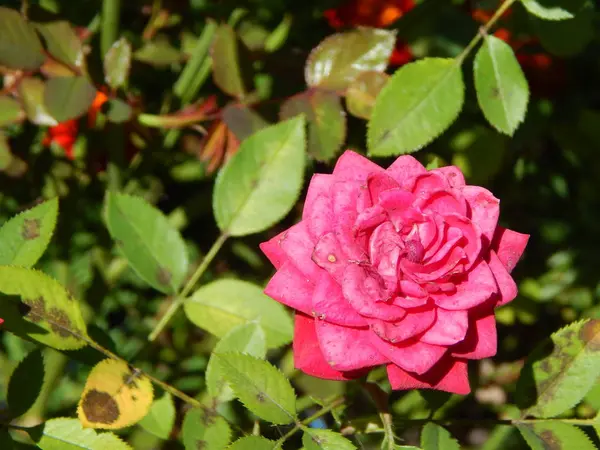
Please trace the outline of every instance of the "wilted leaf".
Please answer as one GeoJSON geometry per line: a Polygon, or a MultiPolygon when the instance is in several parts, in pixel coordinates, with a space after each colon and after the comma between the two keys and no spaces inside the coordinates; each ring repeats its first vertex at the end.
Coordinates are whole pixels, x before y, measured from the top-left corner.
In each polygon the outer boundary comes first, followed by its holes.
{"type": "Polygon", "coordinates": [[[125,85],[127,82],[131,65],[132,51],[131,46],[125,38],[121,38],[113,44],[104,57],[104,66],[105,80],[109,86],[115,89],[119,88],[125,85]]]}
{"type": "Polygon", "coordinates": [[[219,365],[224,377],[230,384],[235,394],[248,409],[261,418],[275,424],[286,424],[294,421],[296,413],[296,400],[294,391],[288,379],[276,368],[267,362],[249,355],[234,353],[219,353],[213,355],[216,364],[219,365]]]}
{"type": "Polygon", "coordinates": [[[521,0],[526,9],[532,14],[544,20],[564,20],[574,18],[585,2],[585,0],[521,0]]]}
{"type": "Polygon", "coordinates": [[[111,450],[131,450],[131,447],[114,434],[108,432],[100,433],[88,428],[83,428],[81,423],[78,419],[60,418],[48,420],[48,421],[34,428],[28,429],[29,434],[36,444],[41,450],[111,450]]]}
{"type": "Polygon", "coordinates": [[[184,242],[178,231],[170,225],[166,217],[157,209],[141,198],[117,193],[109,192],[106,198],[106,222],[111,236],[117,243],[118,247],[136,272],[149,284],[161,292],[172,294],[176,293],[184,279],[188,266],[188,257],[184,242]]]}
{"type": "Polygon", "coordinates": [[[0,98],[0,126],[2,126],[22,121],[25,117],[25,114],[21,107],[20,103],[13,98],[3,94],[0,98]]]}
{"type": "Polygon", "coordinates": [[[39,79],[31,77],[27,77],[20,82],[18,88],[19,95],[22,101],[28,120],[37,125],[53,126],[58,124],[58,121],[49,112],[44,102],[44,95],[47,88],[46,83],[39,79]]]}
{"type": "Polygon", "coordinates": [[[459,114],[464,100],[464,87],[460,65],[454,59],[434,58],[427,58],[416,62],[405,65],[396,72],[378,95],[369,124],[368,133],[368,144],[369,154],[375,156],[390,156],[414,152],[430,142],[449,127],[459,114]]]}
{"type": "Polygon", "coordinates": [[[47,81],[44,93],[44,104],[49,114],[60,122],[80,117],[86,113],[91,105],[96,95],[96,90],[92,84],[83,76],[75,77],[60,77],[52,78],[47,81]]]}
{"type": "Polygon", "coordinates": [[[38,23],[35,25],[37,29],[44,38],[48,52],[57,60],[71,67],[80,68],[84,65],[84,55],[81,41],[73,29],[70,23],[66,21],[55,21],[46,23],[38,23]]]}
{"type": "Polygon", "coordinates": [[[390,78],[387,74],[373,71],[361,73],[349,86],[346,93],[346,105],[350,113],[354,116],[369,120],[378,95],[381,90],[390,78]]]}
{"type": "Polygon", "coordinates": [[[310,90],[287,99],[281,106],[280,115],[283,121],[303,113],[308,123],[308,153],[320,161],[328,161],[336,156],[345,140],[346,132],[346,117],[339,96],[332,92],[315,89],[310,90]]]}
{"type": "Polygon", "coordinates": [[[189,410],[186,414],[183,422],[182,433],[184,445],[186,450],[196,450],[200,449],[207,450],[222,450],[228,445],[231,440],[231,430],[226,420],[217,414],[213,414],[200,408],[189,410]]]}
{"type": "Polygon", "coordinates": [[[340,434],[331,430],[325,429],[306,428],[304,432],[302,439],[303,444],[306,450],[355,450],[356,448],[349,440],[340,434]]]}
{"type": "Polygon", "coordinates": [[[305,76],[307,84],[333,90],[344,90],[361,72],[374,71],[382,72],[386,69],[396,41],[396,33],[392,31],[373,28],[360,27],[348,32],[334,34],[328,37],[312,50],[305,67],[305,76]]]}
{"type": "Polygon", "coordinates": [[[211,52],[211,56],[213,63],[213,77],[216,85],[225,92],[237,98],[243,98],[247,91],[244,81],[240,58],[240,43],[233,28],[226,24],[221,24],[216,31],[212,45],[211,52]]]}
{"type": "Polygon", "coordinates": [[[29,267],[34,265],[43,254],[52,236],[56,223],[58,211],[58,198],[53,198],[19,214],[5,222],[0,229],[0,265],[13,265],[29,267]]]}
{"type": "Polygon", "coordinates": [[[165,392],[162,397],[154,401],[148,413],[139,423],[140,426],[150,433],[164,440],[168,440],[175,423],[176,416],[176,412],[172,397],[168,392],[165,392]]]}
{"type": "Polygon", "coordinates": [[[529,97],[529,90],[526,78],[510,46],[500,39],[493,36],[486,36],[483,44],[476,56],[474,62],[474,78],[479,104],[487,120],[499,131],[512,136],[518,126],[524,119],[529,97]]]}
{"type": "Polygon", "coordinates": [[[43,48],[40,42],[33,26],[23,18],[19,12],[10,8],[0,7],[0,43],[0,66],[5,66],[12,69],[33,70],[39,68],[46,58],[43,52],[43,48]]]}
{"type": "Polygon", "coordinates": [[[517,426],[523,437],[532,450],[565,449],[590,450],[597,450],[585,433],[574,425],[558,422],[540,422],[533,424],[522,424],[517,426]]]}
{"type": "Polygon", "coordinates": [[[446,429],[433,423],[427,423],[423,428],[421,434],[421,447],[426,450],[460,450],[459,444],[446,429]]]}
{"type": "Polygon", "coordinates": [[[130,426],[138,422],[147,414],[151,407],[153,398],[153,390],[150,380],[145,376],[132,369],[126,362],[110,359],[106,359],[97,364],[89,374],[77,409],[78,417],[84,427],[103,429],[118,429],[130,426]]]}
{"type": "Polygon", "coordinates": [[[291,341],[293,330],[292,320],[282,305],[266,296],[258,286],[248,282],[232,279],[221,279],[203,286],[194,293],[184,304],[185,313],[193,323],[215,335],[222,338],[236,326],[255,321],[260,324],[266,335],[267,347],[274,348],[287,344],[291,341]]]}
{"type": "Polygon", "coordinates": [[[40,349],[36,349],[31,352],[21,361],[12,374],[8,385],[7,398],[10,414],[14,418],[18,417],[24,414],[33,406],[41,391],[44,380],[45,370],[44,359],[40,349]]]}

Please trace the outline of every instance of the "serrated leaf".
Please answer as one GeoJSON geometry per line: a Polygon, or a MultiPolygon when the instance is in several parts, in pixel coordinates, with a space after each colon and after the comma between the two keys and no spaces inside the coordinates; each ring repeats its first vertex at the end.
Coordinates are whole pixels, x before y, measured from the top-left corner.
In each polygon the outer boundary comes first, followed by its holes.
{"type": "Polygon", "coordinates": [[[179,288],[186,274],[188,266],[188,257],[184,242],[179,232],[170,225],[166,217],[157,209],[140,198],[118,193],[108,192],[106,199],[106,222],[110,235],[116,241],[119,248],[137,274],[149,284],[159,291],[169,294],[175,294],[179,288]]]}
{"type": "MultiPolygon", "coordinates": [[[[265,334],[261,326],[255,322],[240,325],[234,328],[219,341],[213,350],[212,354],[232,352],[237,352],[254,356],[263,359],[266,355],[266,349],[265,334]]],[[[206,369],[206,382],[208,393],[213,397],[222,402],[230,401],[235,397],[231,389],[225,379],[218,365],[213,362],[212,356],[206,369]]]]}
{"type": "Polygon", "coordinates": [[[268,348],[276,348],[291,342],[293,331],[292,320],[283,306],[279,303],[274,301],[263,293],[261,288],[251,283],[233,279],[221,279],[200,287],[184,304],[184,309],[187,316],[193,323],[215,335],[222,338],[234,328],[239,325],[256,321],[264,331],[268,348]]]}
{"type": "Polygon", "coordinates": [[[113,43],[113,44],[104,57],[104,66],[105,80],[110,87],[117,89],[125,85],[127,82],[131,65],[132,49],[127,39],[122,38],[113,43]]]}
{"type": "Polygon", "coordinates": [[[196,450],[200,449],[207,450],[222,450],[231,442],[231,430],[229,425],[225,419],[216,413],[212,413],[199,408],[195,408],[188,411],[185,416],[183,423],[182,432],[183,442],[186,450],[196,450]]]}
{"type": "Polygon", "coordinates": [[[87,344],[82,338],[87,338],[86,326],[80,311],[78,301],[61,285],[56,280],[37,270],[13,266],[0,266],[0,293],[11,296],[21,296],[21,303],[11,301],[7,298],[0,299],[0,317],[5,320],[3,327],[20,336],[25,336],[60,350],[69,350],[81,348],[87,344]]]}
{"type": "Polygon", "coordinates": [[[368,129],[368,153],[373,156],[390,156],[414,152],[430,142],[449,127],[459,114],[464,100],[464,85],[460,66],[454,59],[438,58],[428,58],[406,65],[396,71],[377,97],[368,129]]]}
{"type": "Polygon", "coordinates": [[[131,450],[131,447],[114,434],[109,432],[98,433],[92,429],[87,428],[83,429],[79,420],[66,418],[56,418],[48,421],[34,428],[27,429],[30,436],[41,450],[131,450]]]}
{"type": "Polygon", "coordinates": [[[6,95],[0,95],[0,126],[2,126],[20,122],[25,118],[25,114],[21,107],[20,103],[13,98],[6,95]]]}
{"type": "Polygon", "coordinates": [[[218,226],[224,232],[232,236],[241,236],[259,232],[265,230],[284,217],[291,209],[297,200],[303,183],[305,160],[306,139],[303,118],[299,117],[260,130],[244,141],[237,152],[220,171],[216,179],[213,197],[213,209],[218,226]]]}
{"type": "Polygon", "coordinates": [[[70,23],[66,21],[52,21],[54,22],[40,23],[35,24],[36,29],[40,32],[45,41],[48,52],[57,60],[73,68],[81,68],[84,64],[84,55],[81,41],[73,29],[70,23]]]}
{"type": "Polygon", "coordinates": [[[214,37],[211,49],[211,56],[213,64],[213,77],[216,85],[222,90],[228,94],[238,98],[243,98],[247,90],[245,85],[240,62],[240,43],[233,28],[226,24],[221,24],[217,29],[214,37]]]}
{"type": "Polygon", "coordinates": [[[220,366],[225,379],[229,382],[235,394],[248,409],[261,418],[275,424],[288,424],[295,420],[296,412],[296,399],[294,391],[288,379],[276,368],[267,362],[249,355],[237,353],[219,353],[213,355],[216,364],[220,366]]]}
{"type": "Polygon", "coordinates": [[[278,446],[276,441],[269,440],[263,437],[259,436],[247,436],[239,439],[232,443],[226,450],[275,450],[281,448],[278,446]]]}
{"type": "Polygon", "coordinates": [[[29,353],[19,364],[13,372],[9,381],[7,393],[7,401],[11,417],[16,418],[26,413],[35,402],[41,391],[44,380],[45,372],[44,358],[40,349],[36,349],[29,353]]]}
{"type": "Polygon", "coordinates": [[[346,117],[339,96],[332,92],[317,89],[313,89],[289,98],[281,105],[280,116],[282,120],[288,119],[304,113],[308,126],[308,144],[307,149],[309,154],[319,161],[328,161],[336,156],[345,140],[346,132],[346,117]]]}
{"type": "Polygon", "coordinates": [[[371,117],[372,111],[378,94],[388,81],[390,77],[387,74],[373,71],[369,71],[360,74],[348,87],[346,94],[346,105],[350,113],[355,116],[360,118],[367,119],[371,117]]]}
{"type": "Polygon", "coordinates": [[[317,86],[332,90],[344,90],[361,72],[372,71],[382,72],[386,69],[396,41],[396,35],[394,31],[372,28],[360,27],[354,30],[329,36],[311,51],[305,66],[305,78],[308,86],[317,86]]]}
{"type": "Polygon", "coordinates": [[[78,418],[85,427],[101,429],[118,429],[130,426],[140,421],[150,410],[153,399],[153,390],[151,382],[146,376],[131,368],[126,362],[112,359],[105,359],[96,365],[89,374],[77,409],[78,418]]]}
{"type": "Polygon", "coordinates": [[[421,434],[421,447],[425,450],[460,450],[460,447],[458,443],[446,429],[433,423],[427,423],[423,428],[421,434]]]}
{"type": "Polygon", "coordinates": [[[520,0],[528,12],[544,20],[565,20],[574,18],[583,5],[586,0],[520,0]]]}
{"type": "Polygon", "coordinates": [[[168,440],[175,423],[176,416],[176,412],[172,397],[168,392],[165,392],[162,397],[154,401],[148,413],[139,423],[140,426],[150,433],[164,440],[168,440]]]}
{"type": "Polygon", "coordinates": [[[59,122],[80,117],[86,113],[91,105],[96,95],[96,90],[86,77],[82,76],[74,77],[57,77],[49,79],[46,83],[46,87],[44,91],[44,104],[49,114],[59,122]]]}
{"type": "Polygon", "coordinates": [[[577,404],[587,393],[600,375],[600,320],[594,319],[571,324],[554,333],[529,356],[517,384],[516,399],[519,406],[526,414],[546,418],[558,415],[577,404]]]}
{"type": "Polygon", "coordinates": [[[355,450],[356,448],[350,441],[340,434],[330,430],[324,429],[306,428],[303,433],[302,442],[306,450],[355,450]]]}
{"type": "Polygon", "coordinates": [[[498,130],[508,135],[512,136],[520,123],[524,120],[529,98],[529,88],[525,76],[511,47],[501,39],[488,35],[484,41],[474,60],[474,80],[479,104],[488,122],[498,130]]]}
{"type": "Polygon", "coordinates": [[[575,426],[570,424],[558,422],[540,422],[533,424],[525,424],[517,425],[517,427],[523,437],[532,450],[563,449],[592,450],[596,450],[596,448],[584,432],[575,426]]]}
{"type": "Polygon", "coordinates": [[[23,103],[23,106],[29,121],[37,125],[53,126],[58,124],[58,122],[48,111],[44,102],[44,96],[46,89],[46,83],[39,79],[31,77],[27,77],[20,82],[18,88],[19,95],[23,103]]]}
{"type": "Polygon", "coordinates": [[[14,265],[28,267],[33,266],[43,254],[49,243],[55,228],[58,211],[58,198],[53,198],[19,214],[5,222],[0,229],[0,265],[14,265]]]}
{"type": "Polygon", "coordinates": [[[32,25],[24,19],[18,11],[8,8],[0,7],[0,37],[0,66],[5,66],[12,69],[34,70],[40,67],[46,58],[43,52],[43,48],[32,25]]]}

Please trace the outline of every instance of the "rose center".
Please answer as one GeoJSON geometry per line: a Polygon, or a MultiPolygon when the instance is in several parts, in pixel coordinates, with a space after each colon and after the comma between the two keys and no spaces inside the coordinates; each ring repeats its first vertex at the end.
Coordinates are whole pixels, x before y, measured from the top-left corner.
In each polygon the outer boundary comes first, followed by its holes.
{"type": "Polygon", "coordinates": [[[419,263],[422,261],[424,254],[424,248],[422,244],[419,240],[412,239],[405,241],[405,258],[414,263],[419,263]]]}

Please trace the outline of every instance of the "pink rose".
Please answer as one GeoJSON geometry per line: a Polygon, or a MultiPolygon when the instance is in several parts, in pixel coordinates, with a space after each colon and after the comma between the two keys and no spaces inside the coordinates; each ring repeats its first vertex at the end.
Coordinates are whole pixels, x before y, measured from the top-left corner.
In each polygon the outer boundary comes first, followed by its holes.
{"type": "Polygon", "coordinates": [[[301,222],[261,245],[262,250],[278,270],[264,290],[270,297],[297,310],[295,318],[294,355],[296,367],[308,374],[321,378],[343,380],[359,377],[375,366],[386,363],[389,380],[394,389],[428,388],[463,394],[470,392],[466,361],[494,356],[497,348],[494,309],[514,299],[518,290],[510,274],[524,250],[529,236],[497,226],[500,202],[485,188],[466,185],[461,171],[453,166],[428,171],[412,156],[401,156],[386,170],[353,152],[347,150],[340,158],[331,175],[317,174],[311,179],[301,222]]]}

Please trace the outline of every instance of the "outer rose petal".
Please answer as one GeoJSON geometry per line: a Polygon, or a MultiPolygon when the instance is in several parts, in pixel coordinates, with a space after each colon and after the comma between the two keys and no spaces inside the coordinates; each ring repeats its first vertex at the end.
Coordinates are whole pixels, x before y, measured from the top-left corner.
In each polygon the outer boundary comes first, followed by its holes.
{"type": "Polygon", "coordinates": [[[427,193],[432,191],[443,190],[450,190],[451,187],[446,177],[442,174],[437,173],[433,172],[427,172],[427,173],[417,176],[414,180],[412,185],[410,189],[415,195],[420,196],[427,193]]]}
{"type": "Polygon", "coordinates": [[[478,186],[464,186],[462,192],[470,207],[471,211],[470,217],[472,222],[476,223],[481,230],[483,236],[487,238],[486,244],[490,243],[494,235],[499,216],[499,205],[500,201],[488,190],[478,186]]]}
{"type": "Polygon", "coordinates": [[[509,273],[513,270],[521,256],[526,246],[529,239],[529,235],[516,232],[515,231],[498,226],[497,228],[491,245],[491,249],[495,250],[500,260],[507,269],[509,273]]]}
{"type": "Polygon", "coordinates": [[[345,269],[348,264],[348,258],[334,233],[327,233],[319,239],[314,248],[312,255],[312,260],[320,267],[329,273],[337,282],[341,284],[343,280],[345,269]]]}
{"type": "Polygon", "coordinates": [[[387,173],[391,175],[394,179],[400,183],[403,188],[412,184],[412,180],[418,175],[426,173],[428,172],[420,162],[410,155],[403,155],[396,159],[387,169],[387,173]]]}
{"type": "Polygon", "coordinates": [[[370,173],[383,172],[385,170],[368,159],[352,151],[346,150],[340,157],[337,162],[333,171],[333,174],[337,180],[352,180],[365,181],[370,173]]]}
{"type": "Polygon", "coordinates": [[[518,291],[517,286],[513,279],[494,251],[491,249],[488,264],[493,273],[499,288],[499,298],[496,307],[501,306],[513,300],[517,295],[518,291]]]}
{"type": "Polygon", "coordinates": [[[455,294],[431,294],[432,298],[439,307],[449,310],[466,310],[483,303],[498,291],[496,280],[491,270],[485,261],[481,261],[472,268],[461,283],[456,285],[457,288],[455,294]]]}
{"type": "Polygon", "coordinates": [[[311,179],[308,188],[304,204],[303,217],[305,220],[312,207],[313,203],[317,197],[322,196],[329,197],[331,188],[336,179],[332,175],[322,174],[314,174],[311,179]]]}
{"type": "Polygon", "coordinates": [[[368,325],[367,321],[353,309],[343,296],[341,288],[331,277],[328,273],[323,272],[314,290],[312,298],[312,309],[311,313],[318,318],[338,325],[359,327],[368,325]]]}
{"type": "Polygon", "coordinates": [[[445,346],[452,345],[463,340],[467,332],[469,323],[469,319],[467,311],[449,311],[442,308],[438,308],[436,321],[419,339],[426,343],[445,346]]]}
{"type": "Polygon", "coordinates": [[[464,340],[454,346],[450,350],[451,354],[456,357],[475,360],[494,356],[497,351],[497,344],[496,321],[493,312],[470,320],[469,329],[464,340]]]}
{"type": "Polygon", "coordinates": [[[276,269],[279,269],[284,263],[288,259],[285,253],[280,246],[280,242],[284,237],[287,231],[286,230],[273,238],[260,244],[259,246],[261,250],[267,257],[276,269]]]}
{"type": "Polygon", "coordinates": [[[378,172],[370,175],[367,180],[367,184],[371,200],[374,204],[378,202],[380,193],[390,189],[401,188],[397,181],[388,174],[384,172],[382,173],[378,172]]]}
{"type": "Polygon", "coordinates": [[[414,372],[418,374],[423,374],[433,367],[446,353],[447,348],[428,344],[415,340],[400,344],[392,344],[384,341],[373,333],[371,335],[371,341],[374,347],[381,353],[390,359],[393,363],[410,372],[414,372]]]}
{"type": "Polygon", "coordinates": [[[319,239],[320,236],[333,230],[335,221],[330,198],[322,195],[315,197],[310,207],[306,206],[303,213],[308,230],[311,236],[315,241],[319,239]]]}
{"type": "Polygon", "coordinates": [[[312,312],[312,299],[314,288],[314,284],[307,280],[305,276],[290,262],[286,262],[273,276],[265,288],[264,293],[270,297],[290,307],[308,314],[312,312]]]}
{"type": "Polygon", "coordinates": [[[465,185],[465,181],[464,176],[462,172],[458,167],[454,166],[445,166],[440,168],[434,169],[431,172],[441,173],[445,176],[451,186],[457,188],[465,185]]]}
{"type": "Polygon", "coordinates": [[[466,361],[451,358],[447,357],[434,366],[429,372],[419,376],[407,372],[401,368],[393,364],[389,364],[387,367],[388,376],[392,389],[397,390],[420,389],[434,389],[464,395],[468,394],[470,391],[466,361]]]}
{"type": "Polygon", "coordinates": [[[384,356],[375,349],[370,342],[370,330],[347,327],[332,324],[325,321],[315,320],[315,326],[321,350],[327,362],[336,370],[351,371],[382,364],[389,362],[389,359],[384,356]]]}
{"type": "Polygon", "coordinates": [[[286,255],[288,260],[298,268],[308,279],[312,280],[319,279],[321,268],[316,265],[312,259],[312,254],[316,241],[314,241],[308,232],[305,220],[301,221],[284,232],[281,239],[278,241],[281,248],[286,255]]]}
{"type": "Polygon", "coordinates": [[[321,351],[318,341],[315,328],[315,320],[298,312],[295,316],[295,323],[293,344],[294,362],[295,367],[309,375],[321,378],[335,380],[349,380],[362,376],[362,372],[342,372],[332,369],[325,359],[321,351]]]}

